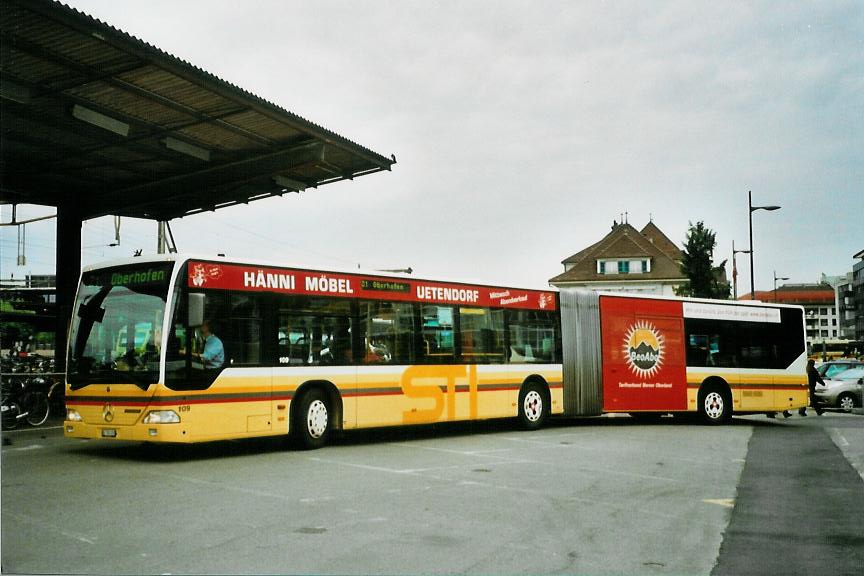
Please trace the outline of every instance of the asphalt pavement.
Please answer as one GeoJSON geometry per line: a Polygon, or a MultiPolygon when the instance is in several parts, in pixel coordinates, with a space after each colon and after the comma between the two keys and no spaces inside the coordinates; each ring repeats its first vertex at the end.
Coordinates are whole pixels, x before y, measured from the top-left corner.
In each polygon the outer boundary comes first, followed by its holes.
{"type": "Polygon", "coordinates": [[[738,487],[738,492],[731,520],[725,532],[714,576],[751,574],[858,575],[864,573],[864,483],[859,473],[864,437],[859,417],[840,416],[832,413],[819,417],[811,410],[807,422],[796,415],[782,427],[755,426],[749,445],[747,459],[738,487]]]}
{"type": "Polygon", "coordinates": [[[174,447],[64,439],[58,426],[4,433],[0,467],[2,474],[2,572],[66,574],[695,574],[858,574],[862,564],[864,491],[864,417],[844,414],[772,420],[762,417],[735,418],[730,426],[708,427],[668,417],[649,425],[626,417],[557,421],[536,432],[522,432],[510,421],[352,432],[320,451],[288,451],[275,439],[174,447]]]}

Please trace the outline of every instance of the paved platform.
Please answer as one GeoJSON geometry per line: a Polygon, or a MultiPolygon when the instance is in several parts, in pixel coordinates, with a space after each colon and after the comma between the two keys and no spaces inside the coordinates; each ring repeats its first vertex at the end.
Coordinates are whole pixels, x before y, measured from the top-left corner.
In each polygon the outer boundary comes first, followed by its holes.
{"type": "Polygon", "coordinates": [[[540,431],[525,433],[510,422],[484,422],[349,433],[327,448],[313,452],[285,451],[277,440],[261,440],[178,447],[64,439],[58,426],[2,434],[2,573],[164,574],[259,573],[366,574],[852,574],[861,565],[864,482],[855,467],[864,464],[864,417],[832,413],[825,416],[771,420],[758,416],[735,418],[729,426],[709,427],[670,417],[648,424],[626,417],[556,421],[540,431]]]}
{"type": "Polygon", "coordinates": [[[853,465],[864,452],[864,429],[856,419],[829,414],[818,418],[814,413],[807,421],[796,416],[778,426],[754,428],[730,523],[725,532],[714,576],[737,576],[749,574],[858,575],[864,573],[864,482],[853,465]]]}

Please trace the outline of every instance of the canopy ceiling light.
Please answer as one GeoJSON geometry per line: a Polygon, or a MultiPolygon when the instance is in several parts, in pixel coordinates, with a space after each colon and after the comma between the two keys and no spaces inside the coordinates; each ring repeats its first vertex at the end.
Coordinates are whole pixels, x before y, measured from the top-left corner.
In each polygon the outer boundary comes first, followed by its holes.
{"type": "Polygon", "coordinates": [[[299,192],[305,191],[307,187],[305,183],[282,176],[278,175],[273,177],[273,181],[279,186],[285,189],[291,190],[295,190],[299,192]]]}
{"type": "Polygon", "coordinates": [[[80,105],[74,104],[72,112],[73,117],[98,127],[127,138],[130,126],[126,123],[90,109],[80,105]]]}
{"type": "Polygon", "coordinates": [[[22,85],[3,78],[0,82],[0,97],[23,104],[30,104],[31,100],[31,96],[30,89],[22,85]]]}
{"type": "Polygon", "coordinates": [[[166,137],[163,141],[166,147],[171,150],[182,153],[201,160],[209,162],[210,160],[210,151],[204,148],[190,144],[172,137],[166,137]]]}

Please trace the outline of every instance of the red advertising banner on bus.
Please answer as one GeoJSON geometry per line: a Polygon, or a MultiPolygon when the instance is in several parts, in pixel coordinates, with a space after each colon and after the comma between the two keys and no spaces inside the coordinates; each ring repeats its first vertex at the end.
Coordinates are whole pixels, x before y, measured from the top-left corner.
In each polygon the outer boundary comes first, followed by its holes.
{"type": "Polygon", "coordinates": [[[381,277],[352,274],[190,261],[188,269],[188,287],[193,288],[203,288],[274,292],[287,294],[329,296],[381,300],[390,300],[471,306],[545,310],[555,310],[557,306],[554,292],[448,283],[399,278],[381,277]]]}
{"type": "Polygon", "coordinates": [[[680,301],[600,296],[603,374],[603,410],[611,412],[620,411],[632,412],[657,410],[666,411],[687,410],[686,360],[682,305],[680,301]]]}

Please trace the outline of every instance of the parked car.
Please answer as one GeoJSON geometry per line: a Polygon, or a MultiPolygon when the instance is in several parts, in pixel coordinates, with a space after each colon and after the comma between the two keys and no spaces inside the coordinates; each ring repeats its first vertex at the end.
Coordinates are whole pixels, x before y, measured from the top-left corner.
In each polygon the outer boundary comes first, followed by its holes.
{"type": "Polygon", "coordinates": [[[820,407],[831,408],[839,408],[848,412],[853,408],[862,406],[862,383],[864,383],[864,366],[859,366],[836,374],[833,379],[825,379],[825,386],[817,386],[815,392],[816,402],[820,407]]]}
{"type": "Polygon", "coordinates": [[[853,359],[844,359],[840,360],[835,360],[824,362],[816,367],[817,371],[823,379],[833,378],[838,374],[849,369],[864,366],[864,362],[853,359]]]}

